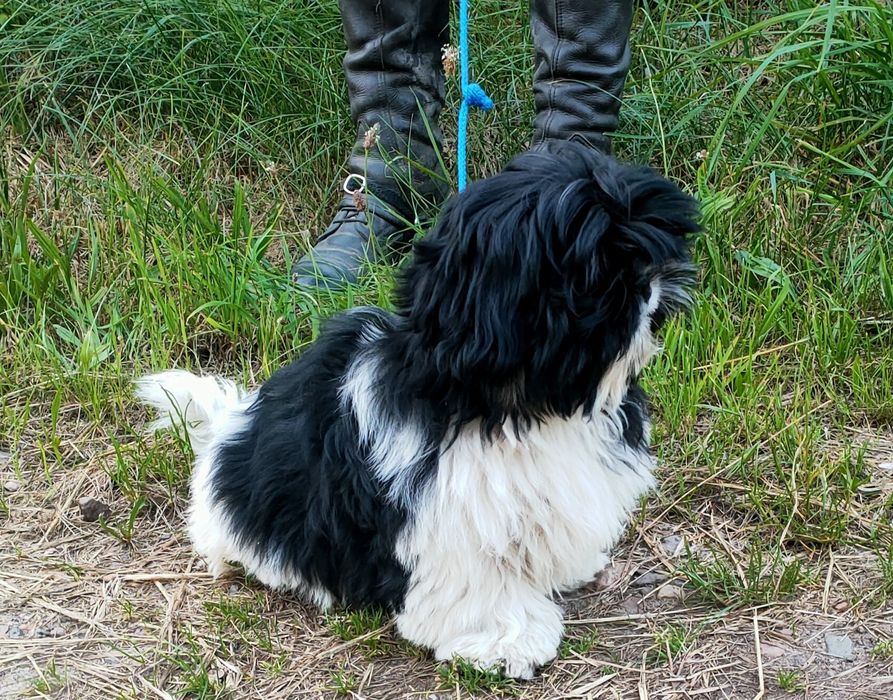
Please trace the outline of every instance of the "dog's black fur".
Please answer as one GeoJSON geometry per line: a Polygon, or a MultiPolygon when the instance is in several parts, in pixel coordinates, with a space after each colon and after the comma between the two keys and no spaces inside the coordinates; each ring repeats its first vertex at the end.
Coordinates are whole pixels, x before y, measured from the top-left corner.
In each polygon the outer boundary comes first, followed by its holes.
{"type": "MultiPolygon", "coordinates": [[[[399,386],[401,395],[423,399],[460,424],[479,418],[488,434],[510,418],[519,429],[547,415],[569,416],[582,406],[590,412],[604,370],[625,350],[640,319],[640,305],[656,272],[675,276],[684,287],[692,284],[687,234],[696,231],[697,202],[648,168],[630,167],[576,143],[556,143],[518,156],[496,176],[472,184],[463,195],[451,199],[432,233],[415,245],[414,257],[397,289],[398,325],[393,341],[387,344],[390,372],[388,384],[399,386]]],[[[668,297],[660,310],[660,323],[675,311],[668,297]]]]}
{"type": "Polygon", "coordinates": [[[233,529],[241,534],[243,546],[281,554],[281,565],[301,574],[304,580],[333,592],[338,599],[357,605],[377,604],[394,608],[405,592],[407,575],[394,556],[395,540],[407,517],[406,509],[387,500],[368,465],[368,449],[359,444],[356,421],[344,412],[339,395],[340,382],[357,350],[360,335],[369,323],[393,332],[393,320],[379,309],[363,309],[331,319],[320,337],[298,360],[275,373],[260,389],[258,399],[248,411],[252,420],[247,431],[233,437],[220,448],[214,483],[218,499],[225,504],[233,529]]]}

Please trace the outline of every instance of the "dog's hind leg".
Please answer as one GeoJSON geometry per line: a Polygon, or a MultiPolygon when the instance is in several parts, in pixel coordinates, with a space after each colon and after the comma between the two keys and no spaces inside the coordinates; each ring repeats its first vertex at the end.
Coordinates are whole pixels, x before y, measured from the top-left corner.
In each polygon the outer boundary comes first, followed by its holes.
{"type": "Polygon", "coordinates": [[[211,480],[214,458],[212,454],[200,457],[196,460],[193,470],[191,482],[191,500],[188,516],[188,531],[195,550],[205,561],[209,572],[216,578],[228,572],[233,567],[227,562],[237,560],[238,548],[230,533],[220,508],[214,503],[211,480]]]}

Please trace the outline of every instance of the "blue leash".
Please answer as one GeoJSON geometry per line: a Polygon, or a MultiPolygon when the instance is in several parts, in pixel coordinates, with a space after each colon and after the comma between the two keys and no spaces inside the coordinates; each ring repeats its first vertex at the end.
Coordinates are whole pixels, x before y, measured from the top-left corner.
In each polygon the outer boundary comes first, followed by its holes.
{"type": "Polygon", "coordinates": [[[479,84],[469,82],[468,39],[468,0],[460,0],[459,28],[460,32],[459,44],[462,99],[458,119],[457,158],[458,191],[464,191],[467,181],[467,133],[469,108],[473,107],[486,111],[491,110],[495,104],[479,84]]]}

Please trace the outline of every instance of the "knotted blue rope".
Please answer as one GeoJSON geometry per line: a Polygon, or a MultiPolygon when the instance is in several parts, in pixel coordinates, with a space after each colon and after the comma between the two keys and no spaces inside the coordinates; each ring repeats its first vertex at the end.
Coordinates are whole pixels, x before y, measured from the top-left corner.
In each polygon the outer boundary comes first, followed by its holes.
{"type": "Polygon", "coordinates": [[[469,82],[468,39],[468,0],[460,0],[459,31],[460,31],[459,44],[462,99],[460,107],[458,121],[457,156],[457,168],[458,188],[460,192],[465,189],[467,180],[467,130],[469,109],[472,107],[487,111],[491,110],[495,104],[479,84],[469,82]]]}

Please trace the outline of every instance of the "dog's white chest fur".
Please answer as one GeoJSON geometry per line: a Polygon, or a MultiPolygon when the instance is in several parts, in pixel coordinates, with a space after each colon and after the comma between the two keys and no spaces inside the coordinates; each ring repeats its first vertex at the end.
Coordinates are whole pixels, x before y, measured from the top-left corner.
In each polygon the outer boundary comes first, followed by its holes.
{"type": "Polygon", "coordinates": [[[398,546],[398,555],[412,573],[404,611],[399,620],[401,630],[413,640],[429,638],[439,658],[485,652],[466,631],[477,626],[468,616],[477,616],[481,639],[502,638],[505,647],[487,651],[496,658],[510,658],[520,645],[519,660],[535,657],[561,633],[560,612],[549,598],[553,592],[574,588],[590,580],[608,562],[608,552],[620,534],[639,497],[653,485],[652,458],[646,452],[629,447],[623,440],[620,414],[617,410],[587,418],[581,413],[569,419],[549,419],[517,440],[509,426],[495,443],[482,440],[478,425],[468,425],[454,443],[443,450],[434,476],[398,546]],[[437,648],[437,640],[456,639],[450,648],[437,648]],[[446,632],[455,625],[456,636],[446,632]]]}

